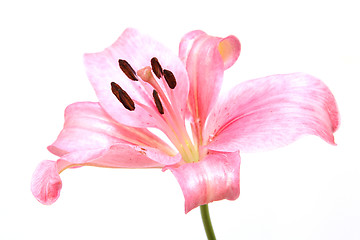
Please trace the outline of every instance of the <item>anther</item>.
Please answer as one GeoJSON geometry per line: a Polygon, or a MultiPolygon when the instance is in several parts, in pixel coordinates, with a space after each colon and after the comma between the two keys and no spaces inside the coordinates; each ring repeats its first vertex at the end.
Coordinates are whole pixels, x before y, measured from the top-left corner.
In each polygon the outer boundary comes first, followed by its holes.
{"type": "Polygon", "coordinates": [[[171,89],[174,89],[176,86],[176,81],[175,77],[171,71],[164,69],[163,72],[165,79],[168,85],[171,89]]]}
{"type": "Polygon", "coordinates": [[[164,114],[164,110],[158,94],[156,90],[153,90],[153,97],[157,108],[160,114],[164,114]]]}
{"type": "Polygon", "coordinates": [[[152,70],[157,77],[157,78],[161,78],[161,77],[163,74],[163,70],[157,58],[155,57],[154,56],[151,60],[151,62],[152,70]]]}
{"type": "Polygon", "coordinates": [[[119,85],[114,82],[111,82],[111,89],[113,93],[116,97],[123,105],[125,108],[131,111],[135,110],[135,105],[133,101],[130,97],[119,85]]]}
{"type": "Polygon", "coordinates": [[[137,76],[136,78],[136,73],[129,63],[125,60],[120,59],[118,60],[119,66],[125,75],[130,79],[134,81],[138,81],[137,76]]]}

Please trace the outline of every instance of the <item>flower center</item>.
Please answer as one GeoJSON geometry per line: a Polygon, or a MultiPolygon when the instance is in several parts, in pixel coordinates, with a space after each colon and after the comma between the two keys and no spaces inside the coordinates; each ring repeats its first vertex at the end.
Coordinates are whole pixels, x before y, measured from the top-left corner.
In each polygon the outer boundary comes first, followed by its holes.
{"type": "Polygon", "coordinates": [[[140,106],[151,115],[157,118],[162,130],[178,150],[185,162],[195,162],[199,161],[199,150],[195,147],[186,130],[185,124],[185,120],[180,111],[176,106],[174,97],[170,92],[176,88],[177,82],[175,77],[171,70],[163,69],[157,58],[153,57],[150,62],[151,66],[147,66],[141,69],[136,72],[126,60],[119,59],[119,66],[123,73],[132,81],[138,81],[144,91],[152,101],[145,103],[143,103],[131,98],[117,83],[113,82],[111,84],[111,89],[113,93],[126,109],[130,111],[135,111],[136,105],[140,106]],[[158,84],[160,80],[164,84],[158,84]]]}

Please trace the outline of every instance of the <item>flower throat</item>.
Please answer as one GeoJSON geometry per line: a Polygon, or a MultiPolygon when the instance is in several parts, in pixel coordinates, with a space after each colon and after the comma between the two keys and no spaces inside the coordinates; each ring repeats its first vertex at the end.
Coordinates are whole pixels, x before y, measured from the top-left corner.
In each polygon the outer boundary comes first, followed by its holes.
{"type": "Polygon", "coordinates": [[[163,69],[157,58],[153,57],[150,62],[151,66],[144,67],[136,72],[126,60],[119,59],[118,61],[120,69],[131,81],[137,81],[142,85],[150,99],[152,99],[152,106],[149,106],[136,100],[131,98],[126,91],[121,88],[117,83],[111,82],[111,91],[127,110],[134,111],[137,105],[141,107],[150,114],[158,119],[163,131],[178,150],[185,162],[199,162],[199,152],[197,147],[195,147],[186,130],[185,121],[180,113],[180,110],[176,108],[174,103],[176,100],[171,94],[167,94],[166,89],[162,89],[168,87],[171,91],[175,89],[177,82],[173,73],[169,70],[163,69]],[[155,78],[154,75],[165,82],[162,88],[155,78]],[[153,87],[152,91],[146,90],[145,85],[146,83],[153,87]],[[153,111],[156,107],[156,110],[160,115],[153,111]]]}

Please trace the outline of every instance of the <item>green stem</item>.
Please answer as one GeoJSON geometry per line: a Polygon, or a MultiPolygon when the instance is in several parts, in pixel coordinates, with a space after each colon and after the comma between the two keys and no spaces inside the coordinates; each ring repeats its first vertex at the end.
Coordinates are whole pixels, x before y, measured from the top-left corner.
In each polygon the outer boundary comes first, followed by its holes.
{"type": "Polygon", "coordinates": [[[208,240],[216,240],[216,239],[212,225],[210,217],[209,212],[208,204],[204,204],[206,205],[201,205],[200,208],[202,219],[204,227],[208,240]]]}

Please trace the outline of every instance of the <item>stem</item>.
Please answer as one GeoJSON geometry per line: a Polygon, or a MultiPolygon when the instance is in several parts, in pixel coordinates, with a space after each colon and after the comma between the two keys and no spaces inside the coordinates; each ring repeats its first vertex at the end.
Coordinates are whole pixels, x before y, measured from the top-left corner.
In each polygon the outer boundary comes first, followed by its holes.
{"type": "Polygon", "coordinates": [[[204,204],[206,205],[201,205],[200,208],[202,219],[204,227],[208,240],[216,240],[216,239],[212,225],[209,212],[208,204],[204,204]]]}

